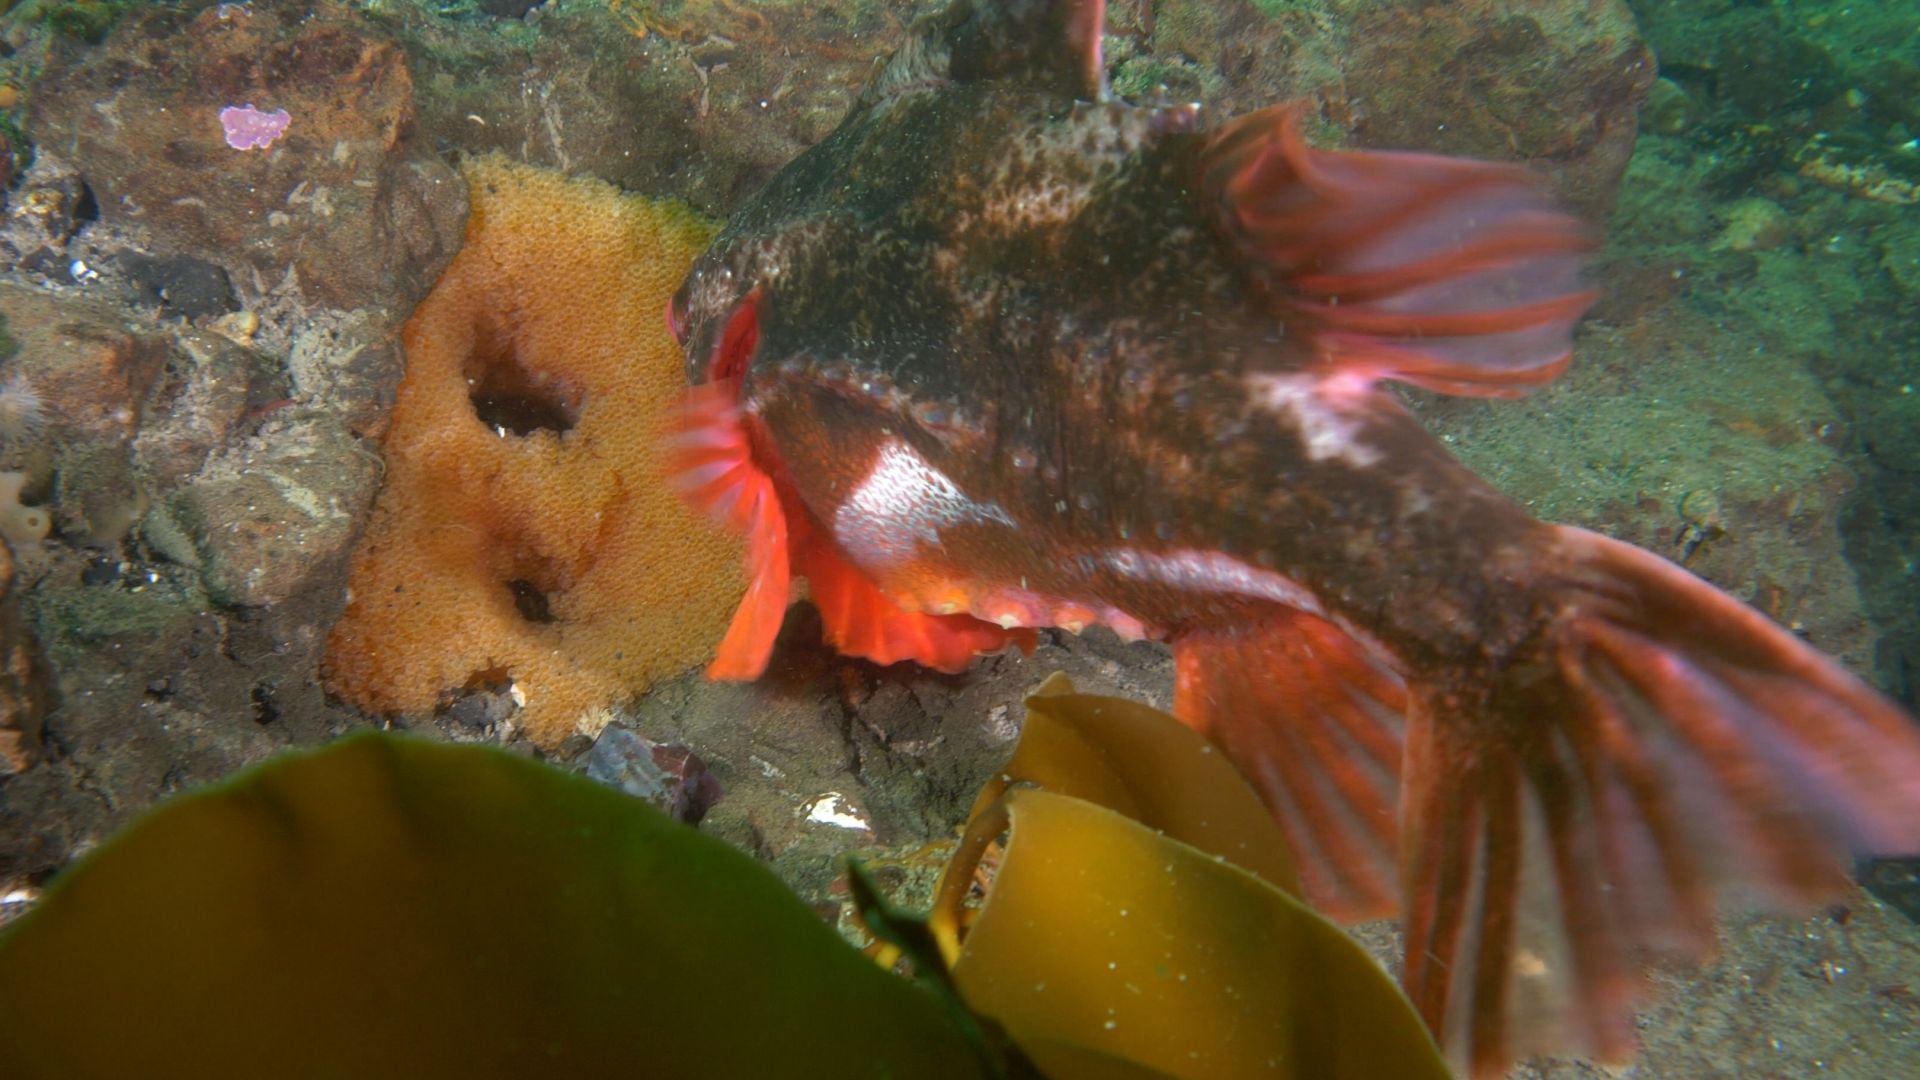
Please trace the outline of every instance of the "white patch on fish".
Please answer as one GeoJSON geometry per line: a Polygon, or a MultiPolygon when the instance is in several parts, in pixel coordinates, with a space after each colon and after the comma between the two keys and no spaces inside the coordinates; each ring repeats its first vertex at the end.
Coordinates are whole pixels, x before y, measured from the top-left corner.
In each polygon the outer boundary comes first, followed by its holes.
{"type": "Polygon", "coordinates": [[[1311,460],[1318,461],[1339,458],[1358,468],[1375,465],[1382,459],[1381,451],[1358,440],[1362,417],[1359,410],[1343,407],[1347,400],[1370,401],[1375,392],[1371,377],[1348,386],[1339,376],[1254,374],[1247,377],[1247,387],[1254,400],[1269,409],[1289,414],[1299,429],[1311,460]]]}
{"type": "Polygon", "coordinates": [[[922,545],[940,547],[942,529],[960,525],[994,523],[1014,528],[1015,522],[1000,505],[976,501],[905,443],[893,438],[883,446],[871,472],[835,512],[833,522],[835,537],[862,563],[869,565],[896,565],[915,559],[922,545]]]}

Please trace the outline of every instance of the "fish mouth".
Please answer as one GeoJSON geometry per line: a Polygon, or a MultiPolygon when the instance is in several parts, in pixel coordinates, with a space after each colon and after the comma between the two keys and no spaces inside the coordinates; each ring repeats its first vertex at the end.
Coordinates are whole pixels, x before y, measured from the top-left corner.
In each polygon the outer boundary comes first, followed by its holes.
{"type": "Polygon", "coordinates": [[[664,327],[680,347],[685,348],[688,338],[687,329],[688,309],[691,291],[692,280],[690,276],[670,298],[664,310],[664,327]]]}
{"type": "MultiPolygon", "coordinates": [[[[734,306],[728,315],[707,363],[704,382],[726,382],[743,380],[759,343],[760,333],[760,310],[763,300],[763,290],[757,283],[734,306]]],[[[674,308],[669,304],[670,319],[674,308]]]]}

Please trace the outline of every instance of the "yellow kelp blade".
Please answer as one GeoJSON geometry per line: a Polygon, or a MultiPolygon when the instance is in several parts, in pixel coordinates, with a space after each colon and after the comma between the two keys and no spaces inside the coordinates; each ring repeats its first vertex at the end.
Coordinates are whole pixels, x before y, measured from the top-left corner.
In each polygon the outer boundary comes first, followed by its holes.
{"type": "Polygon", "coordinates": [[[497,750],[366,735],[258,768],[228,783],[169,802],[60,877],[43,902],[0,936],[0,1077],[45,1078],[389,1077],[410,1079],[498,1077],[981,1077],[983,1068],[936,999],[867,962],[754,860],[616,791],[497,750]]]}
{"type": "Polygon", "coordinates": [[[1065,674],[1055,673],[1027,701],[1028,715],[1014,753],[998,780],[985,786],[970,817],[976,817],[1012,784],[1029,784],[1098,804],[1210,854],[1220,856],[1297,896],[1298,884],[1284,836],[1264,806],[1234,768],[1205,738],[1161,710],[1121,698],[1076,693],[1065,674]]]}
{"type": "Polygon", "coordinates": [[[999,1022],[1053,1080],[1075,1080],[1084,1074],[1047,1052],[1056,1043],[1082,1047],[1178,1077],[1201,1078],[1263,1076],[1304,1080],[1445,1080],[1447,1069],[1415,1012],[1384,972],[1340,930],[1277,888],[1200,850],[1156,833],[1107,808],[1050,791],[1020,788],[1006,796],[1009,842],[986,903],[972,924],[953,975],[970,1008],[999,1022]]]}

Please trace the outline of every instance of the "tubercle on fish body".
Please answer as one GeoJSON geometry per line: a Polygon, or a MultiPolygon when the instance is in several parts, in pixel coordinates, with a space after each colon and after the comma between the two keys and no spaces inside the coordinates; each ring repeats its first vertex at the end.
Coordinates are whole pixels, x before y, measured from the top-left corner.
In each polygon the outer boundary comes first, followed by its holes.
{"type": "Polygon", "coordinates": [[[1163,640],[1166,632],[1115,606],[1064,599],[1028,589],[972,583],[946,582],[930,587],[930,598],[900,593],[898,601],[906,610],[923,610],[942,615],[972,616],[1010,631],[1048,627],[1059,628],[1077,634],[1092,626],[1104,626],[1124,641],[1163,640]]]}

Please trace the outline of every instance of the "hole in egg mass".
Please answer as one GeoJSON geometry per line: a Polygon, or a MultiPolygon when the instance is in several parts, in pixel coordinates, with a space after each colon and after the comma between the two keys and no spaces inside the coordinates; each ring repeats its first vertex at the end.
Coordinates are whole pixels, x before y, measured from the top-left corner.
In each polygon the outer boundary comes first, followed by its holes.
{"type": "Polygon", "coordinates": [[[510,338],[489,327],[476,328],[475,345],[462,367],[475,416],[488,427],[504,434],[524,437],[543,430],[563,435],[577,424],[583,403],[581,394],[563,378],[528,367],[520,359],[510,338]]]}

